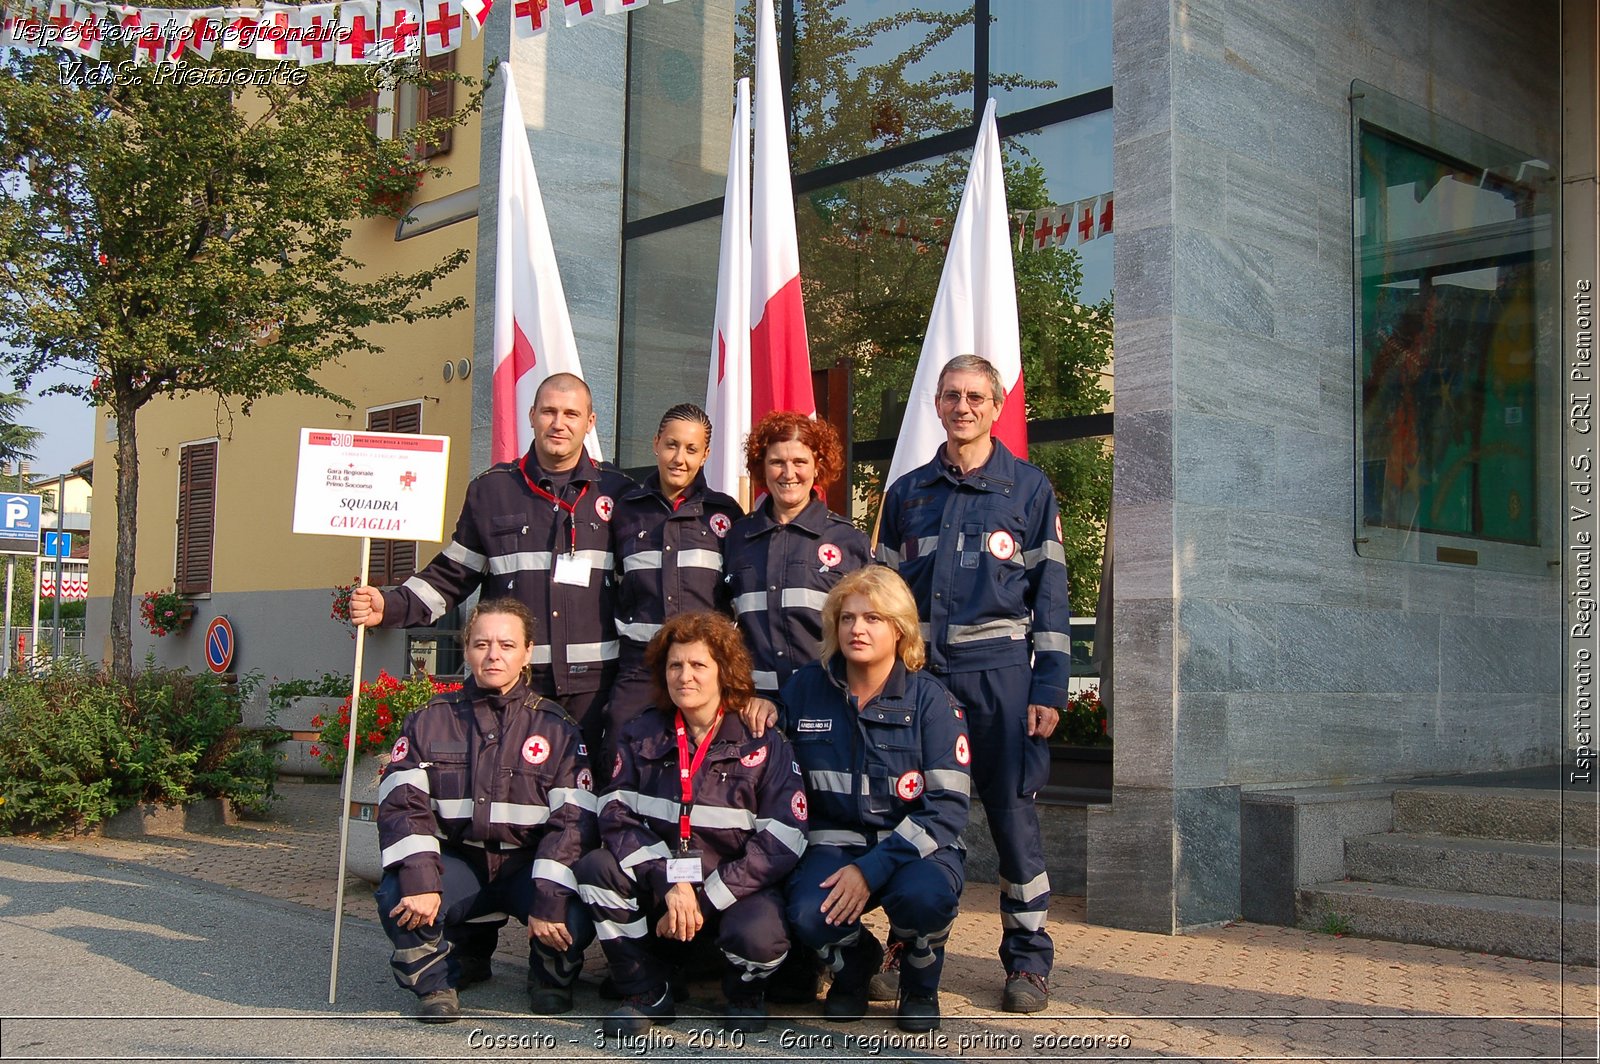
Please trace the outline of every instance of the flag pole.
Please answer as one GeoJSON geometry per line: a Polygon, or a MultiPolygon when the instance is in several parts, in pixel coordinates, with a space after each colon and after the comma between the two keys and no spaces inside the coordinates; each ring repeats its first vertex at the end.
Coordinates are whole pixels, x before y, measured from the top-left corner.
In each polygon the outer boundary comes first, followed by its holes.
{"type": "MultiPolygon", "coordinates": [[[[355,646],[348,734],[345,741],[345,756],[340,811],[340,835],[328,1001],[330,1005],[336,1003],[336,997],[348,850],[350,810],[366,625],[357,625],[355,631],[355,646]]],[[[360,587],[368,583],[371,538],[363,537],[361,541],[360,587]]]]}

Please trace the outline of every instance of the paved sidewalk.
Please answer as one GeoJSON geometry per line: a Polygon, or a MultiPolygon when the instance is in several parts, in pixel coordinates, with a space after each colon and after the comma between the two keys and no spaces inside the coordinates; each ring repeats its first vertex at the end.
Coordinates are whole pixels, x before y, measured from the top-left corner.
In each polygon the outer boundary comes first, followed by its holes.
{"type": "MultiPolygon", "coordinates": [[[[1593,969],[1240,923],[1173,937],[1116,930],[1085,924],[1081,898],[1057,898],[1049,925],[1057,950],[1050,1013],[1029,1018],[997,1012],[1002,973],[994,952],[1000,930],[995,888],[970,883],[949,947],[942,994],[946,1023],[938,1035],[908,1036],[895,1031],[889,1004],[860,1024],[836,1026],[819,1021],[817,1006],[776,1009],[794,1019],[792,1035],[775,1023],[771,1049],[806,1057],[939,1055],[966,1058],[1229,1060],[1595,1059],[1600,1006],[1593,969]]],[[[130,841],[89,837],[43,843],[114,861],[132,863],[331,912],[336,893],[338,788],[324,784],[285,783],[273,817],[207,833],[130,841]]],[[[496,982],[521,979],[527,951],[514,922],[503,934],[496,982]]],[[[373,920],[370,887],[351,876],[346,885],[347,916],[373,920]]],[[[686,1025],[682,1020],[654,1050],[663,1057],[683,1053],[686,1025]]],[[[355,956],[347,949],[340,968],[386,965],[385,956],[355,956]]],[[[591,988],[579,997],[579,1011],[606,1012],[591,988]]],[[[697,986],[693,1004],[713,1005],[715,983],[697,986]]],[[[404,1013],[410,998],[396,987],[393,1007],[404,1013]]],[[[585,975],[592,982],[601,962],[596,948],[585,975]]]]}

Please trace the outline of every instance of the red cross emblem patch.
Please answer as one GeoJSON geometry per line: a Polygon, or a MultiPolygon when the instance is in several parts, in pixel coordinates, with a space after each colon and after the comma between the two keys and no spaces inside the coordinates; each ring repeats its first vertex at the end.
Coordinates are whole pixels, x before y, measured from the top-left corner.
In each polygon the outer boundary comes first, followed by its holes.
{"type": "Polygon", "coordinates": [[[720,539],[725,537],[731,527],[731,521],[727,515],[719,513],[712,515],[709,519],[709,525],[714,534],[720,539]]]}
{"type": "Polygon", "coordinates": [[[551,752],[550,743],[542,736],[534,735],[525,742],[522,748],[522,756],[528,763],[536,765],[541,764],[547,760],[551,752]]]}
{"type": "Polygon", "coordinates": [[[1055,517],[1055,527],[1058,539],[1058,541],[1064,543],[1064,537],[1062,523],[1059,514],[1055,517]]]}
{"type": "Polygon", "coordinates": [[[825,542],[819,546],[817,554],[819,559],[824,567],[831,568],[838,566],[843,560],[842,552],[837,545],[825,542]]]}
{"type": "Polygon", "coordinates": [[[767,755],[767,748],[763,746],[741,757],[739,762],[746,767],[757,767],[765,762],[767,755]]]}
{"type": "Polygon", "coordinates": [[[408,491],[412,489],[417,480],[416,474],[408,470],[401,475],[399,479],[403,489],[408,491]]]}
{"type": "Polygon", "coordinates": [[[803,791],[797,790],[791,797],[791,813],[798,822],[805,822],[808,818],[808,808],[806,796],[803,791]]]}
{"type": "Polygon", "coordinates": [[[924,792],[924,777],[920,771],[910,771],[901,775],[898,779],[895,786],[896,793],[902,800],[912,801],[924,792]]]}
{"type": "Polygon", "coordinates": [[[611,518],[614,508],[614,502],[610,496],[602,495],[597,498],[594,505],[596,514],[604,521],[609,522],[611,518]]]}
{"type": "Polygon", "coordinates": [[[954,751],[957,762],[964,766],[968,765],[971,759],[970,746],[967,736],[961,735],[957,737],[954,751]]]}
{"type": "Polygon", "coordinates": [[[584,790],[593,792],[593,779],[591,771],[587,768],[579,770],[576,779],[577,785],[584,790]]]}
{"type": "Polygon", "coordinates": [[[1007,561],[1016,555],[1018,546],[1013,536],[1005,530],[996,530],[988,536],[988,550],[996,558],[1002,561],[1007,561]]]}
{"type": "Polygon", "coordinates": [[[405,759],[409,751],[409,746],[408,741],[403,735],[394,744],[391,755],[391,762],[398,762],[405,759]]]}

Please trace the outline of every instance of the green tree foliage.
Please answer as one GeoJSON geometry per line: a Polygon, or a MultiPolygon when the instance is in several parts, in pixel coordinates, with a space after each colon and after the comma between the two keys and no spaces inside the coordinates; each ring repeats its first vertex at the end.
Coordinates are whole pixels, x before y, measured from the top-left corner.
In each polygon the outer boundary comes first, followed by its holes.
{"type": "Polygon", "coordinates": [[[28,403],[27,398],[19,393],[0,392],[0,464],[11,464],[34,457],[34,450],[43,435],[40,430],[21,424],[18,419],[28,403]]]}
{"type": "Polygon", "coordinates": [[[413,144],[429,141],[479,107],[481,92],[451,118],[419,126],[407,140],[379,140],[368,131],[361,99],[380,82],[471,81],[451,73],[385,67],[277,66],[238,52],[218,51],[212,66],[278,72],[264,86],[231,89],[154,76],[149,67],[117,73],[130,52],[109,46],[95,77],[87,77],[56,49],[10,51],[0,83],[0,290],[0,361],[21,388],[47,366],[74,368],[88,384],[55,386],[107,407],[117,422],[116,570],[111,609],[112,670],[131,676],[131,633],[138,479],[137,413],[158,397],[207,392],[237,403],[242,414],[260,397],[295,392],[337,399],[316,378],[319,367],[350,355],[379,353],[371,327],[446,315],[464,307],[463,299],[428,302],[429,288],[468,257],[463,249],[420,271],[379,276],[365,272],[343,251],[354,220],[393,210],[373,196],[398,171],[422,172],[410,157],[413,144]]]}

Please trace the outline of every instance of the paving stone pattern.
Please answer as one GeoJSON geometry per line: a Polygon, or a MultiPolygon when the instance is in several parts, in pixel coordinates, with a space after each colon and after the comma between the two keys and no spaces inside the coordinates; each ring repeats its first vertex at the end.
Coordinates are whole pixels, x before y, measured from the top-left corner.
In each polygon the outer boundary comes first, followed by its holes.
{"type": "MultiPolygon", "coordinates": [[[[906,1036],[894,1030],[892,1005],[878,1005],[863,1024],[836,1026],[819,1021],[820,1006],[777,1006],[808,1038],[832,1038],[801,1056],[874,1055],[893,1060],[896,1052],[972,1059],[1417,1060],[1595,1059],[1600,998],[1593,969],[1237,922],[1172,937],[1088,925],[1081,898],[1056,898],[1049,925],[1057,950],[1050,1012],[1027,1018],[998,1013],[1002,974],[994,952],[999,926],[996,892],[990,884],[969,885],[949,948],[942,999],[946,1020],[939,1036],[906,1036]]],[[[335,896],[338,790],[328,784],[286,783],[271,818],[198,833],[130,841],[87,836],[48,843],[120,861],[141,863],[206,882],[331,911],[335,896]]],[[[521,981],[527,952],[520,926],[503,931],[496,978],[521,981]]],[[[373,920],[370,886],[351,876],[346,885],[346,917],[373,920]]],[[[691,1004],[715,1010],[716,983],[696,983],[691,1004]]],[[[605,965],[596,946],[586,964],[585,982],[597,983],[605,965]]],[[[579,1011],[607,1011],[591,987],[579,994],[579,1011]]],[[[340,966],[384,965],[386,958],[344,956],[340,966]]],[[[409,1012],[409,998],[396,988],[395,1010],[409,1012]]],[[[881,913],[868,920],[882,934],[881,913]]]]}

